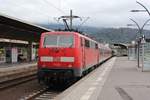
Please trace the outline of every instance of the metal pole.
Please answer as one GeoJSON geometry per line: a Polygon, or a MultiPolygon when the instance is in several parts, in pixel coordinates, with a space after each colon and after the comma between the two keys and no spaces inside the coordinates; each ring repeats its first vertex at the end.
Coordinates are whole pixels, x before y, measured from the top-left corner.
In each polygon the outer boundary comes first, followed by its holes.
{"type": "MultiPolygon", "coordinates": [[[[142,44],[142,70],[143,72],[144,64],[144,44],[142,44]]],[[[141,33],[143,31],[144,27],[150,20],[149,18],[144,24],[141,29],[141,33]]],[[[144,38],[143,36],[142,40],[144,38]]]]}
{"type": "Polygon", "coordinates": [[[80,18],[82,17],[76,16],[73,15],[73,11],[71,9],[70,11],[70,15],[68,16],[62,16],[58,18],[58,20],[62,19],[64,22],[66,26],[67,27],[68,27],[67,20],[71,21],[70,22],[69,28],[68,28],[71,32],[73,28],[73,19],[78,18],[82,19],[80,18]]]}
{"type": "MultiPolygon", "coordinates": [[[[138,60],[137,58],[138,62],[138,69],[140,66],[140,53],[139,55],[140,51],[139,52],[140,48],[140,40],[138,40],[138,60]]],[[[141,29],[137,22],[134,20],[130,18],[131,22],[132,21],[137,25],[139,33],[140,33],[140,37],[141,35],[141,29]]]]}
{"type": "Polygon", "coordinates": [[[141,34],[141,29],[138,23],[134,20],[130,18],[130,20],[136,24],[138,28],[138,32],[140,33],[140,37],[142,33],[141,34]]]}
{"type": "Polygon", "coordinates": [[[150,13],[148,9],[141,3],[137,1],[135,2],[137,3],[143,7],[144,7],[144,8],[149,15],[150,17],[150,13]]]}
{"type": "Polygon", "coordinates": [[[72,14],[72,10],[70,10],[70,30],[72,30],[72,17],[73,19],[72,14]]]}
{"type": "MultiPolygon", "coordinates": [[[[81,27],[90,17],[87,17],[78,27],[79,30],[81,27]]],[[[82,20],[82,19],[81,18],[81,20],[82,20]]]]}
{"type": "Polygon", "coordinates": [[[149,18],[144,24],[141,29],[141,33],[142,32],[144,27],[150,20],[149,18]]]}
{"type": "MultiPolygon", "coordinates": [[[[149,18],[146,22],[145,22],[141,28],[140,27],[136,21],[130,18],[131,22],[132,21],[137,25],[139,33],[140,33],[140,38],[142,35],[142,34],[144,27],[150,20],[149,18]]],[[[138,43],[138,69],[140,66],[140,48],[141,42],[140,44],[141,40],[139,38],[138,43]]],[[[142,55],[144,58],[144,53],[143,55],[144,52],[144,48],[142,44],[142,55]]],[[[142,57],[142,64],[144,60],[143,59],[142,57]]],[[[142,65],[143,67],[143,64],[142,65]]]]}
{"type": "Polygon", "coordinates": [[[142,45],[142,73],[144,70],[143,71],[144,68],[144,42],[142,45]]]}
{"type": "Polygon", "coordinates": [[[140,66],[139,60],[140,62],[139,56],[140,58],[140,40],[138,40],[138,68],[140,67],[139,64],[140,66]]]}

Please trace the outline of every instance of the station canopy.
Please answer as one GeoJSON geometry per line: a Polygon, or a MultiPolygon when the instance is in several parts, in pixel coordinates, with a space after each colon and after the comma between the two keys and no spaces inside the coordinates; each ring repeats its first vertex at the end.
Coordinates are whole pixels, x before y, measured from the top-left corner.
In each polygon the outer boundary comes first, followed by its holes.
{"type": "Polygon", "coordinates": [[[22,21],[18,19],[14,18],[4,15],[0,14],[0,38],[14,39],[19,40],[28,41],[35,42],[39,42],[40,36],[42,32],[43,32],[54,31],[40,26],[25,22],[26,21],[22,21]]]}

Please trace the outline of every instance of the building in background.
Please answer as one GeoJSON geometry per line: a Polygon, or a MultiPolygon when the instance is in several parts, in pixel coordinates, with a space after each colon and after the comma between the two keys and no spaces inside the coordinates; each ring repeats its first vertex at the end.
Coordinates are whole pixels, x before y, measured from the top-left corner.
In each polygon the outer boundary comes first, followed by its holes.
{"type": "MultiPolygon", "coordinates": [[[[29,43],[26,41],[17,40],[7,39],[0,38],[0,63],[12,63],[23,62],[27,62],[28,60],[28,51],[27,53],[29,43]]],[[[31,61],[35,61],[37,58],[37,54],[38,44],[36,43],[32,43],[31,54],[31,61]]]]}

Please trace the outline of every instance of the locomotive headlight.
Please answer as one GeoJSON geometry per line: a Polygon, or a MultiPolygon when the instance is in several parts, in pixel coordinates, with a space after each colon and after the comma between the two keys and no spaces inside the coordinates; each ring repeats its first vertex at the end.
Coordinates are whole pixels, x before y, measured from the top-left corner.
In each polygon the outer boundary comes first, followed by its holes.
{"type": "Polygon", "coordinates": [[[41,62],[52,62],[53,61],[53,57],[43,56],[41,56],[40,59],[41,62]]]}
{"type": "Polygon", "coordinates": [[[70,68],[73,66],[71,64],[67,66],[70,68]]]}
{"type": "Polygon", "coordinates": [[[46,65],[42,65],[43,68],[47,66],[46,65]]]}
{"type": "Polygon", "coordinates": [[[60,61],[63,62],[74,62],[74,57],[61,57],[60,61]]]}

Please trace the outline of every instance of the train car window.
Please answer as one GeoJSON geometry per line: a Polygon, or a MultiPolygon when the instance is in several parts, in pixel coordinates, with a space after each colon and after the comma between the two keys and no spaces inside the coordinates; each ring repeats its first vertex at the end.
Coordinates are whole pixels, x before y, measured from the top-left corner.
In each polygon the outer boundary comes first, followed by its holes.
{"type": "Polygon", "coordinates": [[[88,47],[89,49],[90,45],[90,41],[85,39],[85,47],[88,47]]]}

